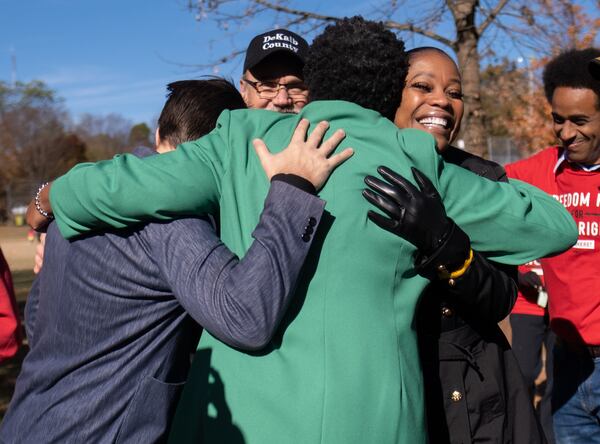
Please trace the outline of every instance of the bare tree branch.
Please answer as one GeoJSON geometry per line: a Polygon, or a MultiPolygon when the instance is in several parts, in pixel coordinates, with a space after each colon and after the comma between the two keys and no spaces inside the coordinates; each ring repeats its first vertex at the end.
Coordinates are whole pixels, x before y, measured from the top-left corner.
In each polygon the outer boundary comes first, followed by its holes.
{"type": "Polygon", "coordinates": [[[264,0],[254,0],[254,2],[264,6],[272,10],[302,17],[304,19],[312,19],[324,21],[338,21],[342,19],[340,17],[323,15],[307,11],[299,10],[283,6],[278,4],[274,4],[268,1],[264,0]]]}
{"type": "Polygon", "coordinates": [[[488,26],[492,24],[502,10],[507,4],[509,0],[501,0],[491,12],[487,16],[483,23],[479,26],[477,31],[479,35],[482,35],[488,27],[488,26]]]}
{"type": "MultiPolygon", "coordinates": [[[[341,17],[319,14],[307,11],[291,8],[277,4],[272,3],[266,0],[254,0],[254,2],[276,11],[297,16],[302,19],[302,21],[310,19],[318,20],[326,22],[333,22],[341,20],[341,17]]],[[[383,22],[386,28],[401,31],[405,31],[419,34],[437,41],[449,47],[453,47],[453,42],[445,37],[428,30],[428,29],[418,27],[412,23],[400,23],[396,21],[388,20],[383,22]]],[[[299,19],[296,23],[300,23],[299,19]]]]}
{"type": "Polygon", "coordinates": [[[410,23],[400,23],[393,21],[387,21],[383,22],[384,26],[390,29],[401,31],[405,31],[419,34],[437,41],[449,47],[450,48],[454,48],[455,42],[445,37],[435,33],[426,29],[420,28],[410,23]]]}
{"type": "MultiPolygon", "coordinates": [[[[457,57],[463,79],[463,91],[465,95],[465,113],[462,136],[472,152],[483,154],[485,147],[484,111],[481,106],[481,60],[497,57],[497,48],[507,51],[507,47],[513,48],[526,58],[530,53],[546,56],[548,52],[563,49],[568,46],[581,45],[592,42],[600,25],[600,18],[582,9],[583,0],[443,0],[424,2],[420,0],[374,0],[370,11],[361,13],[366,17],[383,22],[384,26],[402,36],[405,40],[418,36],[430,39],[453,50],[457,57]]],[[[271,15],[277,26],[296,30],[299,34],[309,35],[330,23],[342,20],[341,16],[302,9],[300,0],[188,0],[189,6],[194,5],[200,19],[211,19],[227,30],[232,23],[246,24],[255,17],[271,15]]],[[[231,60],[243,52],[235,51],[218,59],[218,64],[231,60]]],[[[325,3],[318,8],[326,8],[325,3]]]]}

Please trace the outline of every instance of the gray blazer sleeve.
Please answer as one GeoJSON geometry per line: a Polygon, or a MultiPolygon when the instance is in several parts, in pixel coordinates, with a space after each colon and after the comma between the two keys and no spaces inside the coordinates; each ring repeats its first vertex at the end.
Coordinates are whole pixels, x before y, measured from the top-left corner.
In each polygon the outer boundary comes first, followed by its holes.
{"type": "Polygon", "coordinates": [[[273,336],[293,295],[296,281],[310,247],[326,203],[320,199],[283,182],[273,181],[260,220],[252,235],[254,240],[245,256],[240,260],[220,241],[209,223],[201,219],[182,219],[167,223],[150,224],[146,228],[152,253],[164,277],[185,310],[200,324],[213,335],[231,346],[255,351],[265,346],[273,336]]]}

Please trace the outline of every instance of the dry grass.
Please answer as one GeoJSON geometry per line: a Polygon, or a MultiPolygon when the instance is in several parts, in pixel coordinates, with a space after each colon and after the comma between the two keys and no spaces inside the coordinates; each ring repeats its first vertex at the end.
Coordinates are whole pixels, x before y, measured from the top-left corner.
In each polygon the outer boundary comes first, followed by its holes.
{"type": "Polygon", "coordinates": [[[0,226],[0,245],[12,271],[25,270],[31,270],[33,266],[36,242],[30,242],[27,237],[28,233],[28,228],[24,227],[0,226]]]}

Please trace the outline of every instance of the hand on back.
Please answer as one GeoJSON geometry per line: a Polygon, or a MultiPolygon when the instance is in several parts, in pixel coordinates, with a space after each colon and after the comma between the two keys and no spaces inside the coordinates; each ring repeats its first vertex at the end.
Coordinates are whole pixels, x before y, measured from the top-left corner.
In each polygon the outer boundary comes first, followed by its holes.
{"type": "Polygon", "coordinates": [[[353,148],[346,148],[338,153],[332,154],[344,138],[345,134],[343,130],[337,129],[328,139],[322,140],[329,126],[328,122],[320,122],[307,138],[310,122],[306,119],[301,119],[294,132],[290,143],[285,149],[278,153],[272,154],[262,139],[254,139],[253,145],[269,180],[276,174],[292,174],[302,177],[312,183],[317,191],[323,186],[335,168],[344,162],[353,155],[353,148]]]}

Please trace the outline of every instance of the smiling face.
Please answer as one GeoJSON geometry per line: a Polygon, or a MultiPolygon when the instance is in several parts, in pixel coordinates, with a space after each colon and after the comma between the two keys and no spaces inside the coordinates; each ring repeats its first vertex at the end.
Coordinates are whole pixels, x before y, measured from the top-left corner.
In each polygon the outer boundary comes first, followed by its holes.
{"type": "Polygon", "coordinates": [[[592,89],[582,88],[557,87],[553,94],[551,103],[552,107],[553,127],[555,133],[565,150],[569,161],[590,165],[595,164],[600,164],[600,119],[599,98],[592,89]]]}
{"type": "MultiPolygon", "coordinates": [[[[246,70],[243,77],[252,82],[274,82],[283,85],[304,85],[301,65],[296,59],[285,54],[275,53],[266,58],[251,69],[246,70]]],[[[240,80],[240,92],[248,108],[263,109],[284,113],[297,113],[307,104],[308,98],[308,92],[304,98],[293,97],[289,95],[287,88],[280,88],[275,97],[268,99],[261,97],[255,88],[243,80],[240,80]]]]}
{"type": "Polygon", "coordinates": [[[400,106],[396,112],[394,122],[399,128],[416,128],[426,131],[435,137],[439,150],[443,151],[455,138],[460,128],[460,124],[464,110],[460,75],[457,67],[453,60],[446,55],[435,50],[424,50],[411,55],[409,60],[410,64],[400,106]]]}

